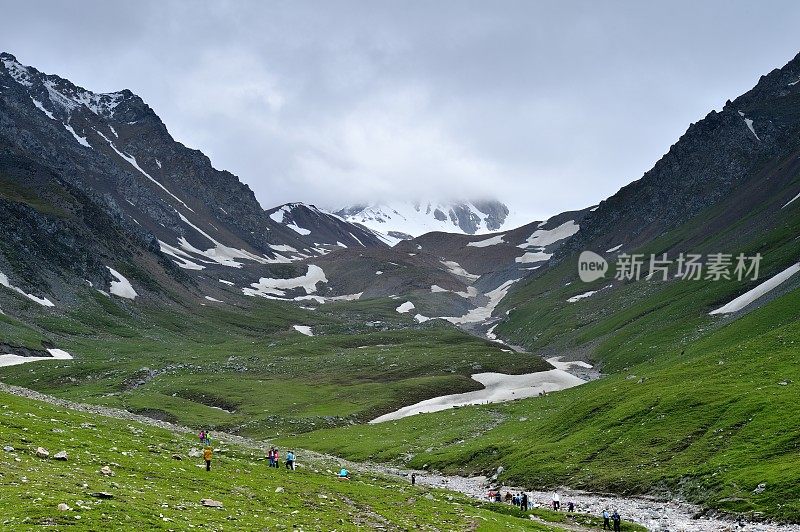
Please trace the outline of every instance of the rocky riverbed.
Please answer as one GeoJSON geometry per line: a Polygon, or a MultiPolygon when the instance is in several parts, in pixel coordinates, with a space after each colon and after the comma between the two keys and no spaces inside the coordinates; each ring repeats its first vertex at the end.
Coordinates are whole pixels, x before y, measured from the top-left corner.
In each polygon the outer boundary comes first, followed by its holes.
{"type": "MultiPolygon", "coordinates": [[[[679,501],[660,501],[644,497],[617,497],[612,495],[596,494],[562,488],[558,490],[563,512],[570,500],[574,503],[576,511],[599,516],[605,508],[612,512],[616,509],[624,519],[638,523],[655,532],[731,532],[738,531],[759,532],[800,532],[800,525],[790,525],[729,520],[704,514],[700,507],[679,501]]],[[[487,500],[488,489],[500,489],[504,496],[506,492],[517,493],[526,491],[533,506],[550,507],[552,496],[552,491],[533,491],[497,484],[483,476],[467,477],[423,473],[417,472],[417,484],[457,491],[479,499],[487,500]]],[[[387,472],[403,475],[409,475],[411,471],[387,468],[387,472]]]]}

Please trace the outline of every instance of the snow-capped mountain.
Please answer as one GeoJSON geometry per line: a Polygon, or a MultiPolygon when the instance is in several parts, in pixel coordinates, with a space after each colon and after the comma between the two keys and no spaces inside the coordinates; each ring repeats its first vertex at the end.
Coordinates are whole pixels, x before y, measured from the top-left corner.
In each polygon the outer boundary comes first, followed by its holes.
{"type": "Polygon", "coordinates": [[[350,206],[334,212],[350,222],[360,224],[389,237],[395,243],[400,240],[412,238],[433,231],[468,234],[482,234],[510,228],[508,224],[509,210],[503,203],[493,200],[480,201],[437,202],[431,201],[404,202],[400,201],[350,206]]]}

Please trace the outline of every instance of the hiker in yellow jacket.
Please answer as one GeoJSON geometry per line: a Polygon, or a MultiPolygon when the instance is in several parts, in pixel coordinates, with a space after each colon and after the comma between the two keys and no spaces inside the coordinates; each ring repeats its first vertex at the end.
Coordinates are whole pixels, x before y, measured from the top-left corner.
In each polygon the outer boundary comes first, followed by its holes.
{"type": "Polygon", "coordinates": [[[210,471],[211,466],[211,462],[213,454],[211,447],[206,447],[203,453],[203,457],[206,463],[206,471],[210,471]]]}

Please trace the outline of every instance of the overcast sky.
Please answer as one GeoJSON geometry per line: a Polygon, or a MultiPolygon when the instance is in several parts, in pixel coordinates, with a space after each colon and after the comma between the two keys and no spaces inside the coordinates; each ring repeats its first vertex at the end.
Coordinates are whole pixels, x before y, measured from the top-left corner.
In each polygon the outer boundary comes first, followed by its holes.
{"type": "Polygon", "coordinates": [[[232,171],[250,185],[265,208],[289,201],[304,201],[330,208],[355,202],[394,198],[495,197],[530,219],[595,204],[644,173],[695,120],[752,87],[761,75],[784,64],[799,51],[800,2],[668,1],[661,2],[429,1],[162,2],[43,2],[35,1],[0,3],[0,49],[13,53],[21,62],[64,77],[97,93],[129,88],[152,106],[176,139],[209,155],[215,167],[232,171]]]}

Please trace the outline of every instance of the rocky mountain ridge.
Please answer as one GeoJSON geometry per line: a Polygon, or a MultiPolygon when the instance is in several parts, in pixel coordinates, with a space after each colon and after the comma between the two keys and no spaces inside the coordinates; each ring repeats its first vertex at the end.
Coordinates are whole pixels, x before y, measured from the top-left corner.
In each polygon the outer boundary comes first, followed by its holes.
{"type": "MultiPolygon", "coordinates": [[[[19,204],[4,210],[5,223],[0,235],[5,258],[0,258],[0,271],[31,289],[51,290],[62,273],[109,291],[111,279],[108,268],[130,263],[130,257],[118,248],[125,242],[141,251],[134,253],[138,267],[149,271],[154,264],[162,264],[143,278],[168,277],[183,284],[198,272],[241,270],[244,265],[255,269],[246,280],[257,280],[259,267],[296,262],[344,246],[385,246],[372,232],[309,206],[291,205],[293,214],[309,224],[309,228],[279,223],[263,209],[250,189],[231,173],[214,169],[206,156],[174,140],[161,120],[145,102],[129,90],[97,95],[66,80],[21,64],[14,56],[3,52],[0,57],[0,163],[3,199],[19,204]],[[70,225],[72,243],[57,253],[44,239],[27,246],[28,250],[40,247],[43,257],[35,263],[18,246],[20,236],[10,228],[27,226],[33,236],[38,226],[48,235],[63,223],[70,225]],[[45,256],[51,253],[64,257],[57,268],[45,256]],[[61,201],[64,194],[77,202],[61,201]],[[92,225],[101,219],[102,229],[92,225]],[[87,218],[87,209],[96,213],[87,218]],[[105,267],[98,267],[100,257],[105,267]]],[[[63,278],[60,285],[74,284],[77,280],[63,278]]]]}

